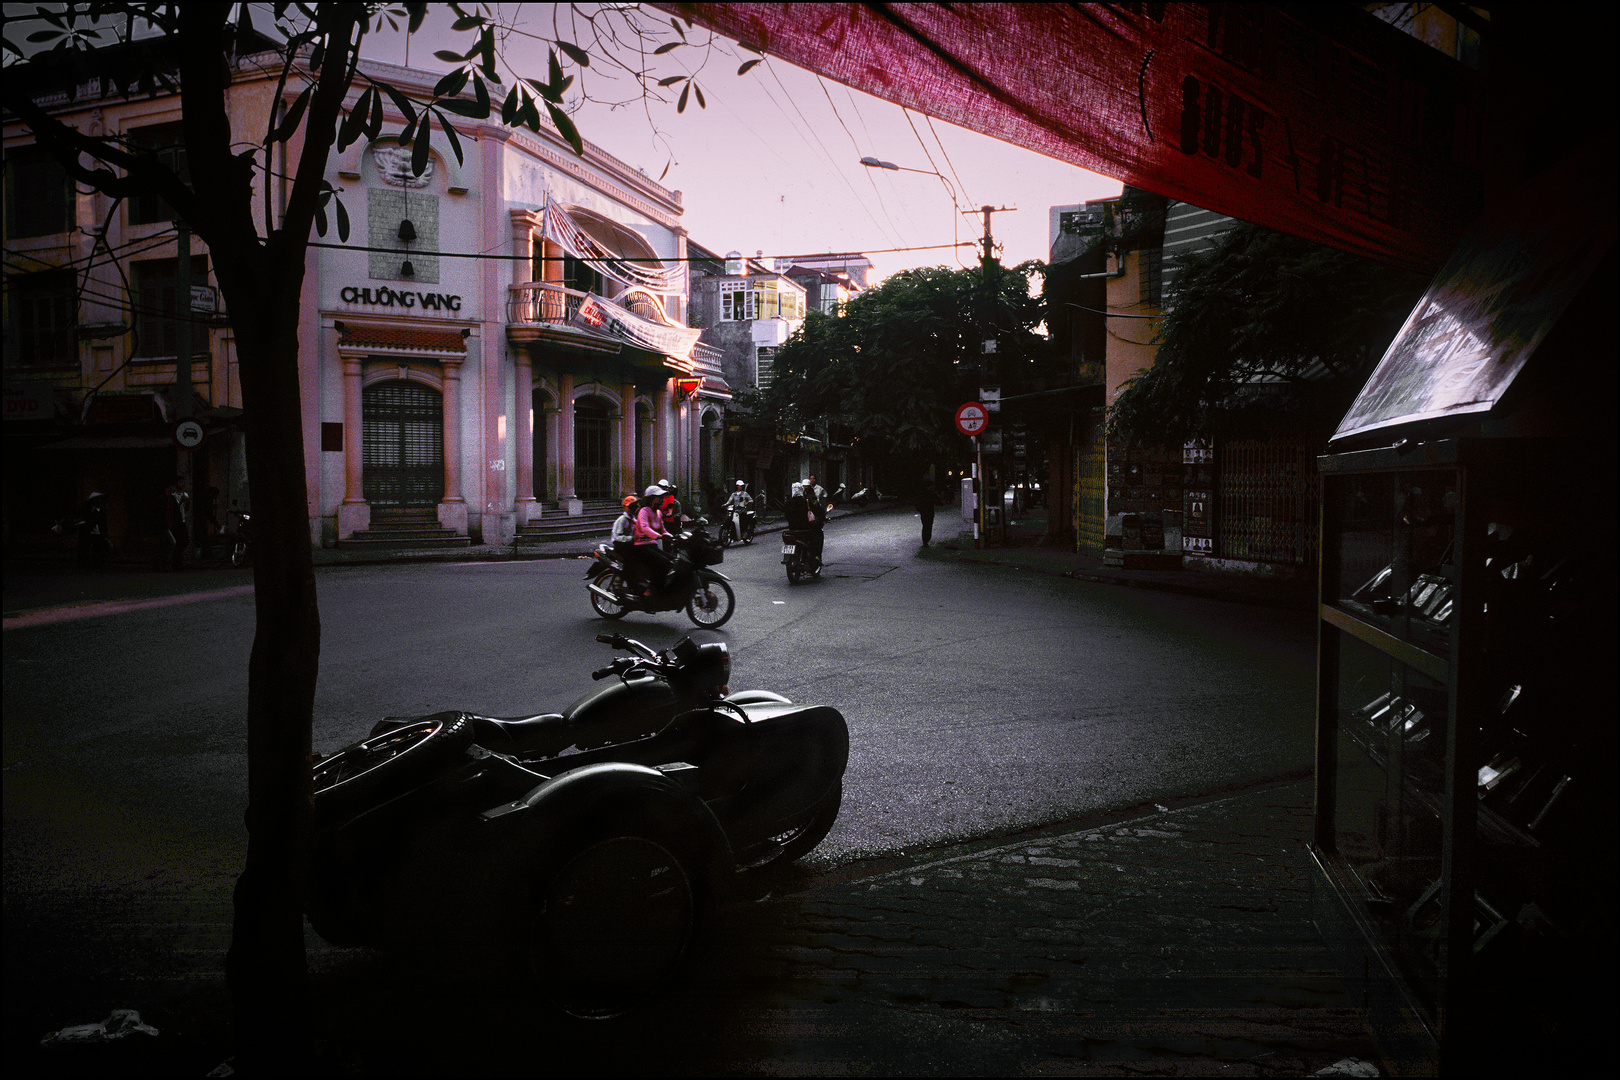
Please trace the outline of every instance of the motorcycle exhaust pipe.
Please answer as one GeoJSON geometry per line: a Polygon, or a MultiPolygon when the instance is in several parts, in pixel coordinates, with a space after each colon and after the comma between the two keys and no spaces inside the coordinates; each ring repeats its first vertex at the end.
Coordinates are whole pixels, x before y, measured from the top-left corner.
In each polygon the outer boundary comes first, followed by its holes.
{"type": "Polygon", "coordinates": [[[620,603],[621,599],[613,593],[593,583],[587,586],[589,591],[608,601],[615,603],[620,603]]]}

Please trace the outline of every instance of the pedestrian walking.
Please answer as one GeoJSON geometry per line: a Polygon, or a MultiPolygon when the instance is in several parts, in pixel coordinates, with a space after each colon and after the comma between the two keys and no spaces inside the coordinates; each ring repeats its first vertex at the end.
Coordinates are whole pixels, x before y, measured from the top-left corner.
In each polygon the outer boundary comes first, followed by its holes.
{"type": "Polygon", "coordinates": [[[79,515],[77,556],[79,565],[89,569],[100,569],[105,562],[110,547],[108,533],[105,497],[101,492],[92,492],[81,507],[79,515]]]}
{"type": "Polygon", "coordinates": [[[930,546],[937,499],[937,494],[933,480],[925,478],[915,503],[921,522],[921,552],[930,546]]]}
{"type": "Polygon", "coordinates": [[[165,492],[164,501],[165,526],[161,567],[166,567],[178,571],[182,569],[185,549],[189,542],[189,528],[191,501],[189,493],[185,491],[183,478],[176,475],[165,492]]]}

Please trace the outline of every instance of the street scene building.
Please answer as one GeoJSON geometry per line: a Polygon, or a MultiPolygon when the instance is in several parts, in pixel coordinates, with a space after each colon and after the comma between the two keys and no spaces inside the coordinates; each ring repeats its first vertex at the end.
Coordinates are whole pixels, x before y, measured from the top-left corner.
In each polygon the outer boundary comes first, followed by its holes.
{"type": "MultiPolygon", "coordinates": [[[[300,351],[312,540],[326,546],[400,541],[509,543],[532,522],[582,516],[662,478],[686,489],[717,469],[721,417],[732,393],[717,359],[687,326],[688,282],[680,197],[594,146],[580,159],[558,138],[467,122],[462,163],[436,147],[420,176],[397,140],[358,141],[333,160],[330,176],[359,235],[313,246],[306,277],[300,351]]],[[[187,275],[178,269],[181,224],[165,205],[79,193],[19,127],[7,127],[7,340],[8,541],[47,543],[48,529],[94,491],[107,494],[114,544],[150,544],[160,527],[161,493],[178,472],[194,494],[199,522],[222,523],[230,507],[250,508],[238,421],[242,405],[228,313],[220,311],[204,244],[192,242],[187,275]],[[168,428],[194,415],[207,437],[196,450],[175,446],[168,428]],[[184,332],[191,344],[190,379],[175,359],[184,332]]],[[[164,147],[183,166],[177,97],[59,106],[74,124],[164,147]]],[[[245,128],[265,112],[273,89],[263,65],[244,58],[235,77],[233,121],[245,128]]],[[[425,97],[435,77],[384,64],[367,72],[425,97]]],[[[802,312],[802,291],[788,284],[789,312],[802,312]]]]}

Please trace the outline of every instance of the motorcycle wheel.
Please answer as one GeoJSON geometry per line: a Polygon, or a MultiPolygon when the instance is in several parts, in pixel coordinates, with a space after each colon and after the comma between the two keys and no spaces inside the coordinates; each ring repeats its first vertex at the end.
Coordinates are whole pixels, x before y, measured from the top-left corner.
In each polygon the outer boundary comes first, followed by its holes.
{"type": "Polygon", "coordinates": [[[754,523],[750,522],[744,525],[742,540],[743,544],[748,545],[753,543],[755,536],[755,528],[754,523]]]}
{"type": "MultiPolygon", "coordinates": [[[[589,595],[592,606],[598,615],[606,619],[615,620],[622,619],[629,609],[627,605],[607,600],[592,590],[589,595]]],[[[618,572],[609,570],[598,576],[592,584],[618,595],[622,595],[626,590],[625,583],[618,572]]]]}
{"type": "Polygon", "coordinates": [[[801,571],[797,560],[790,559],[786,564],[786,572],[788,580],[790,584],[797,584],[801,575],[801,571]]]}
{"type": "Polygon", "coordinates": [[[317,762],[313,768],[313,786],[316,815],[325,817],[363,808],[388,791],[428,776],[464,750],[473,740],[472,724],[464,714],[446,713],[405,724],[388,732],[357,743],[317,762]]]}
{"type": "Polygon", "coordinates": [[[692,595],[686,605],[687,615],[695,625],[708,629],[717,629],[729,620],[734,610],[734,594],[728,583],[719,578],[702,575],[697,578],[692,595]]]}
{"type": "Polygon", "coordinates": [[[581,1018],[606,1019],[636,1007],[667,987],[685,964],[697,934],[705,892],[683,853],[680,838],[663,836],[656,825],[607,826],[583,829],[568,845],[536,885],[529,958],[542,990],[564,1011],[581,1018]]]}
{"type": "Polygon", "coordinates": [[[247,562],[248,545],[244,542],[238,542],[232,545],[230,556],[230,563],[233,568],[242,568],[247,562]]]}
{"type": "Polygon", "coordinates": [[[721,526],[718,537],[718,541],[722,549],[729,548],[734,538],[731,524],[728,522],[721,526]]]}
{"type": "Polygon", "coordinates": [[[832,789],[801,823],[771,838],[779,849],[748,869],[757,871],[784,867],[808,854],[823,841],[836,821],[841,807],[841,780],[832,789]]]}

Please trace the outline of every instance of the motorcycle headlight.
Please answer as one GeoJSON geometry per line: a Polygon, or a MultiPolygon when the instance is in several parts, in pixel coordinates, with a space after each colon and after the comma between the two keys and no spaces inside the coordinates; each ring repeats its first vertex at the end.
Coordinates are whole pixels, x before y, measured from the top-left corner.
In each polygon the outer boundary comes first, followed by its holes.
{"type": "Polygon", "coordinates": [[[730,659],[728,646],[723,642],[709,642],[697,645],[684,662],[684,672],[692,687],[700,694],[716,699],[726,696],[729,692],[730,659]]]}

